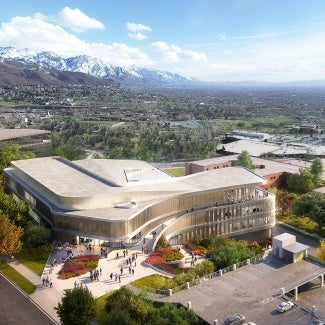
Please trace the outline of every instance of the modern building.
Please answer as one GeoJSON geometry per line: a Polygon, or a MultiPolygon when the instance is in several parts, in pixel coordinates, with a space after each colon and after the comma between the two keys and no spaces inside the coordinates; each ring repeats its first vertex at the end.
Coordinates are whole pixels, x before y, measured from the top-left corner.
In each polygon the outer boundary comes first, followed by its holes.
{"type": "Polygon", "coordinates": [[[39,215],[49,223],[60,239],[81,242],[91,239],[94,244],[107,244],[120,247],[130,245],[144,239],[147,235],[157,231],[157,237],[163,234],[174,245],[183,243],[197,234],[202,238],[212,234],[222,237],[235,237],[255,240],[270,237],[271,228],[275,225],[275,196],[258,187],[266,181],[262,177],[241,167],[234,167],[194,174],[182,177],[173,177],[144,161],[128,160],[91,159],[72,162],[59,157],[47,157],[12,162],[11,167],[4,170],[5,174],[5,189],[19,199],[23,200],[39,215]]]}
{"type": "Polygon", "coordinates": [[[19,129],[0,129],[0,142],[9,142],[15,144],[19,146],[21,150],[25,150],[33,152],[37,157],[49,156],[52,148],[52,144],[51,140],[46,137],[51,132],[49,131],[36,129],[24,128],[19,129]]]}
{"type": "Polygon", "coordinates": [[[284,142],[278,139],[277,142],[265,142],[256,140],[248,139],[241,139],[236,141],[228,142],[219,145],[217,152],[223,155],[239,154],[243,151],[247,151],[251,156],[255,157],[266,158],[270,157],[281,158],[300,158],[321,157],[325,158],[325,146],[319,144],[315,145],[299,142],[301,143],[293,142],[284,142]]]}
{"type": "Polygon", "coordinates": [[[243,139],[235,141],[228,143],[224,143],[218,151],[224,155],[239,154],[243,151],[247,151],[251,156],[256,157],[261,157],[263,158],[271,156],[277,151],[281,149],[281,146],[271,143],[260,141],[254,140],[243,139]]]}
{"type": "Polygon", "coordinates": [[[267,142],[271,140],[271,135],[267,133],[256,132],[252,131],[236,130],[234,130],[229,133],[226,134],[226,138],[226,142],[228,142],[227,140],[236,140],[240,139],[255,140],[265,142],[267,142]]]}
{"type": "MultiPolygon", "coordinates": [[[[267,181],[265,183],[260,185],[261,188],[266,189],[270,187],[274,187],[281,188],[285,187],[289,178],[293,174],[299,173],[299,168],[309,168],[312,163],[304,161],[298,160],[291,160],[287,162],[279,162],[274,160],[270,160],[253,157],[251,158],[256,168],[254,172],[265,179],[267,181]]],[[[231,167],[235,166],[236,162],[237,162],[238,154],[234,155],[224,156],[208,159],[190,162],[185,162],[185,174],[188,175],[200,172],[231,167]]]]}

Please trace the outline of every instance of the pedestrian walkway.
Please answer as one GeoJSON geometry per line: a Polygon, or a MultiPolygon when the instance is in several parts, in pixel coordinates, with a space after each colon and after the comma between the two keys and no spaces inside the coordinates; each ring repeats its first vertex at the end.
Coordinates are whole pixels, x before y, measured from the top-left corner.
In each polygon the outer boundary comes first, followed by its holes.
{"type": "Polygon", "coordinates": [[[34,272],[18,261],[8,262],[9,265],[21,274],[33,284],[36,288],[35,292],[29,296],[40,308],[54,320],[59,324],[59,319],[53,306],[57,306],[60,301],[62,296],[60,292],[54,288],[46,287],[42,284],[42,280],[40,276],[39,276],[34,272]]]}
{"type": "MultiPolygon", "coordinates": [[[[86,286],[96,298],[101,296],[124,285],[128,285],[135,280],[153,274],[158,274],[159,272],[148,265],[144,262],[148,255],[144,253],[150,250],[142,243],[128,250],[126,255],[126,249],[119,249],[111,251],[100,259],[98,265],[99,276],[97,281],[91,281],[89,272],[81,276],[63,280],[58,278],[58,273],[61,269],[63,263],[55,263],[66,257],[67,253],[65,249],[53,251],[41,277],[36,274],[18,261],[9,262],[10,265],[36,286],[36,291],[29,296],[35,303],[55,320],[59,323],[59,319],[54,308],[61,301],[66,289],[72,289],[77,285],[86,286]],[[43,284],[42,278],[47,276],[53,287],[43,284]],[[131,260],[131,265],[129,262],[129,257],[131,260]]],[[[92,254],[101,255],[100,247],[94,247],[90,252],[85,245],[79,245],[71,249],[73,254],[92,254]]],[[[151,240],[146,243],[151,245],[151,240]]]]}

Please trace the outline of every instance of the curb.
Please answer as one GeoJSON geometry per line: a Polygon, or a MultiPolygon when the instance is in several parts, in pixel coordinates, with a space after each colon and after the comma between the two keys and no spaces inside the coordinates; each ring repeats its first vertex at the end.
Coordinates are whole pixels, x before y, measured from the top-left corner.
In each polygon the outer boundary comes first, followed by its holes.
{"type": "Polygon", "coordinates": [[[9,278],[3,273],[0,270],[1,275],[23,295],[31,302],[33,303],[35,307],[36,307],[50,319],[55,324],[59,324],[48,312],[39,305],[27,294],[18,286],[9,278]]]}

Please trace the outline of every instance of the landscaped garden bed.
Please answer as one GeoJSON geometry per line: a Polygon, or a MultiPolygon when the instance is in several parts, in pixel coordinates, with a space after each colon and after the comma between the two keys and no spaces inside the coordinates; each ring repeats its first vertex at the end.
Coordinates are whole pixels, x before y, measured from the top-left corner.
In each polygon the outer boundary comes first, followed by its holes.
{"type": "Polygon", "coordinates": [[[163,248],[157,249],[146,259],[146,263],[153,265],[158,268],[166,272],[173,274],[175,274],[175,270],[185,266],[185,258],[183,254],[178,250],[169,245],[163,248]]]}
{"type": "Polygon", "coordinates": [[[60,271],[59,272],[58,278],[62,279],[66,279],[74,277],[79,276],[97,268],[100,257],[99,255],[81,255],[67,260],[60,271]]]}

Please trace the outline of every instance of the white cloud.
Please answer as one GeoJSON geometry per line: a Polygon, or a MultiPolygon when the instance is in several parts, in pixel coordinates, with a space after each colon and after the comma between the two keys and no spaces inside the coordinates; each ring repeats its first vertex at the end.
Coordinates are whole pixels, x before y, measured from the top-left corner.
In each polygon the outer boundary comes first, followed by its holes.
{"type": "Polygon", "coordinates": [[[126,30],[130,31],[132,33],[128,33],[129,38],[139,40],[143,40],[147,38],[147,34],[146,36],[145,32],[150,32],[152,31],[150,27],[145,25],[133,23],[128,22],[125,25],[126,30]]]}
{"type": "Polygon", "coordinates": [[[129,31],[133,33],[141,32],[146,31],[152,31],[150,27],[145,25],[133,23],[128,23],[130,22],[126,23],[125,28],[129,31]]]}
{"type": "Polygon", "coordinates": [[[168,45],[166,42],[158,41],[150,44],[150,47],[156,51],[160,53],[167,62],[176,62],[184,60],[197,61],[207,61],[207,58],[205,53],[201,52],[201,53],[191,50],[185,50],[180,47],[176,45],[168,45]]]}
{"type": "Polygon", "coordinates": [[[226,50],[223,52],[224,56],[228,56],[233,54],[232,50],[226,50]]]}
{"type": "Polygon", "coordinates": [[[94,18],[89,17],[80,10],[78,8],[72,9],[69,7],[65,7],[56,15],[49,16],[45,16],[39,12],[33,17],[51,22],[54,22],[63,27],[67,27],[76,32],[82,32],[86,30],[93,29],[103,29],[106,27],[102,23],[94,18]]]}
{"type": "Polygon", "coordinates": [[[228,37],[226,33],[223,33],[221,37],[223,41],[228,41],[228,37]]]}
{"type": "Polygon", "coordinates": [[[147,38],[147,36],[141,33],[128,33],[128,35],[131,39],[142,40],[143,40],[147,38]]]}
{"type": "Polygon", "coordinates": [[[111,44],[95,43],[89,43],[82,40],[74,35],[70,34],[61,27],[42,20],[40,15],[39,18],[27,17],[13,17],[10,22],[1,24],[0,29],[0,42],[1,46],[12,46],[19,49],[26,48],[37,51],[51,51],[65,57],[73,56],[83,54],[99,58],[105,62],[114,65],[119,65],[123,66],[132,65],[151,65],[155,62],[146,55],[140,48],[131,47],[122,43],[115,42],[111,44]]]}
{"type": "MultiPolygon", "coordinates": [[[[101,24],[78,11],[64,8],[59,15],[48,17],[39,13],[31,17],[15,17],[0,25],[0,46],[12,46],[19,49],[26,48],[36,51],[51,51],[65,57],[83,54],[99,58],[109,64],[121,66],[137,65],[142,66],[153,66],[157,69],[170,71],[202,80],[211,81],[226,80],[231,81],[250,80],[281,81],[315,79],[324,79],[325,73],[325,32],[320,28],[314,31],[296,32],[258,33],[247,36],[240,36],[233,37],[224,33],[218,42],[197,43],[183,47],[163,41],[152,42],[148,47],[132,47],[117,41],[109,44],[88,42],[64,29],[63,26],[81,30],[92,28],[104,28],[101,24]],[[72,21],[78,16],[80,21],[72,21]]],[[[129,37],[139,40],[144,40],[151,28],[145,25],[129,23],[124,26],[128,29],[129,37]]]]}

